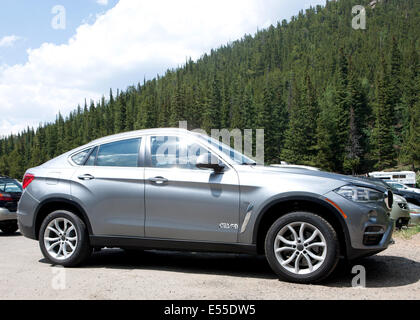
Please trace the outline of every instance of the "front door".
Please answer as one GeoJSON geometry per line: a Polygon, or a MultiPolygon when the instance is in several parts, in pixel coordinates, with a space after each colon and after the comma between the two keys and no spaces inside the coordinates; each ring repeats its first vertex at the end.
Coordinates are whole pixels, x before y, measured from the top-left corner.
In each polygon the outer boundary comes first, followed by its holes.
{"type": "Polygon", "coordinates": [[[239,185],[238,176],[235,170],[227,165],[225,172],[217,173],[210,169],[200,169],[195,167],[195,161],[200,152],[209,152],[204,147],[186,137],[180,136],[149,136],[146,147],[148,163],[145,168],[145,203],[146,211],[145,236],[153,238],[204,241],[233,243],[237,241],[239,218],[239,185]]]}

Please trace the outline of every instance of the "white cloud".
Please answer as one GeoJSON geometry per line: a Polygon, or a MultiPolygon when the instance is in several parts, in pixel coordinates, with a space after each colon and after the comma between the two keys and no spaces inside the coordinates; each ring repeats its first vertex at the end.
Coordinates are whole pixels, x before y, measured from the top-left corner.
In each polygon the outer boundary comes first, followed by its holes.
{"type": "MultiPolygon", "coordinates": [[[[28,50],[28,62],[11,66],[0,65],[0,110],[2,117],[0,124],[0,135],[16,132],[23,129],[28,125],[35,126],[40,122],[53,121],[59,110],[65,114],[82,104],[85,98],[98,100],[102,94],[107,94],[110,87],[124,89],[129,85],[142,80],[144,76],[151,78],[167,69],[183,64],[187,57],[198,58],[204,53],[227,42],[240,38],[246,33],[253,34],[258,28],[262,28],[283,18],[288,18],[282,10],[286,8],[290,11],[290,1],[282,0],[218,0],[208,1],[186,0],[135,0],[120,0],[116,6],[97,18],[93,24],[83,24],[77,29],[76,33],[66,44],[60,45],[45,43],[38,48],[28,50]]],[[[303,0],[298,7],[303,5],[303,0]]]]}
{"type": "Polygon", "coordinates": [[[17,41],[21,38],[20,37],[13,35],[9,35],[11,36],[5,36],[2,38],[0,38],[0,47],[12,47],[16,41],[17,41]]]}
{"type": "Polygon", "coordinates": [[[101,5],[106,6],[108,5],[108,0],[96,0],[97,3],[101,5]]]}

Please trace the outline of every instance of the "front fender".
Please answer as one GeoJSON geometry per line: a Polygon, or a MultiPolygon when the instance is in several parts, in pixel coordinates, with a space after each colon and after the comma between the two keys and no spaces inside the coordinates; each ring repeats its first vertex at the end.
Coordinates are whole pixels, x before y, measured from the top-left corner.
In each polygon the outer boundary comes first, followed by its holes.
{"type": "MultiPolygon", "coordinates": [[[[287,192],[285,193],[275,195],[267,199],[254,209],[249,219],[248,226],[243,234],[240,234],[240,242],[244,241],[246,238],[249,243],[256,244],[258,237],[258,232],[262,222],[266,215],[271,214],[270,209],[274,206],[284,204],[287,209],[285,213],[288,211],[293,210],[294,202],[296,202],[296,209],[298,204],[306,204],[306,207],[310,207],[311,203],[315,208],[324,208],[329,214],[334,216],[335,220],[338,221],[344,233],[346,240],[350,239],[345,219],[338,209],[331,203],[327,201],[327,198],[319,194],[308,192],[287,192]]],[[[242,223],[246,217],[240,222],[242,223]]]]}

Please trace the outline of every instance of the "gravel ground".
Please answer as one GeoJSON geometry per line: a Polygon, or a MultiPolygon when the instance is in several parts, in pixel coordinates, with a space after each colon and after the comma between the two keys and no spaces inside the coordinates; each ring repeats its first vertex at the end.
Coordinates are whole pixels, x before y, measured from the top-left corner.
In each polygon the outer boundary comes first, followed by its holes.
{"type": "Polygon", "coordinates": [[[85,267],[70,269],[52,267],[42,256],[37,242],[24,238],[19,234],[7,237],[0,232],[0,299],[183,299],[367,299],[420,299],[420,233],[409,240],[396,238],[396,243],[377,256],[366,258],[348,265],[341,264],[337,270],[329,280],[319,285],[300,285],[277,281],[264,258],[244,255],[147,251],[136,254],[129,254],[119,249],[108,249],[95,253],[85,267]],[[366,269],[366,288],[351,288],[352,277],[351,268],[353,264],[363,265],[366,269]]]}

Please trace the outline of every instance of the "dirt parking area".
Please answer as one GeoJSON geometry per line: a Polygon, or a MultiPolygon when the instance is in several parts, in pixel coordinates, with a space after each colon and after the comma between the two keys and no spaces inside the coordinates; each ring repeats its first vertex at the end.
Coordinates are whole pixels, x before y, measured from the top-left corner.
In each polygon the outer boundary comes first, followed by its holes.
{"type": "Polygon", "coordinates": [[[24,238],[18,233],[12,236],[6,236],[0,233],[0,299],[176,299],[362,299],[420,299],[420,233],[409,240],[395,238],[396,243],[380,254],[354,262],[350,265],[341,264],[337,270],[329,280],[319,285],[300,285],[283,282],[276,279],[264,258],[245,255],[146,251],[133,254],[117,249],[107,249],[94,253],[88,263],[84,267],[69,269],[54,267],[43,258],[37,242],[24,238]],[[351,284],[354,276],[350,271],[355,264],[364,266],[366,270],[366,288],[353,288],[351,284]]]}

